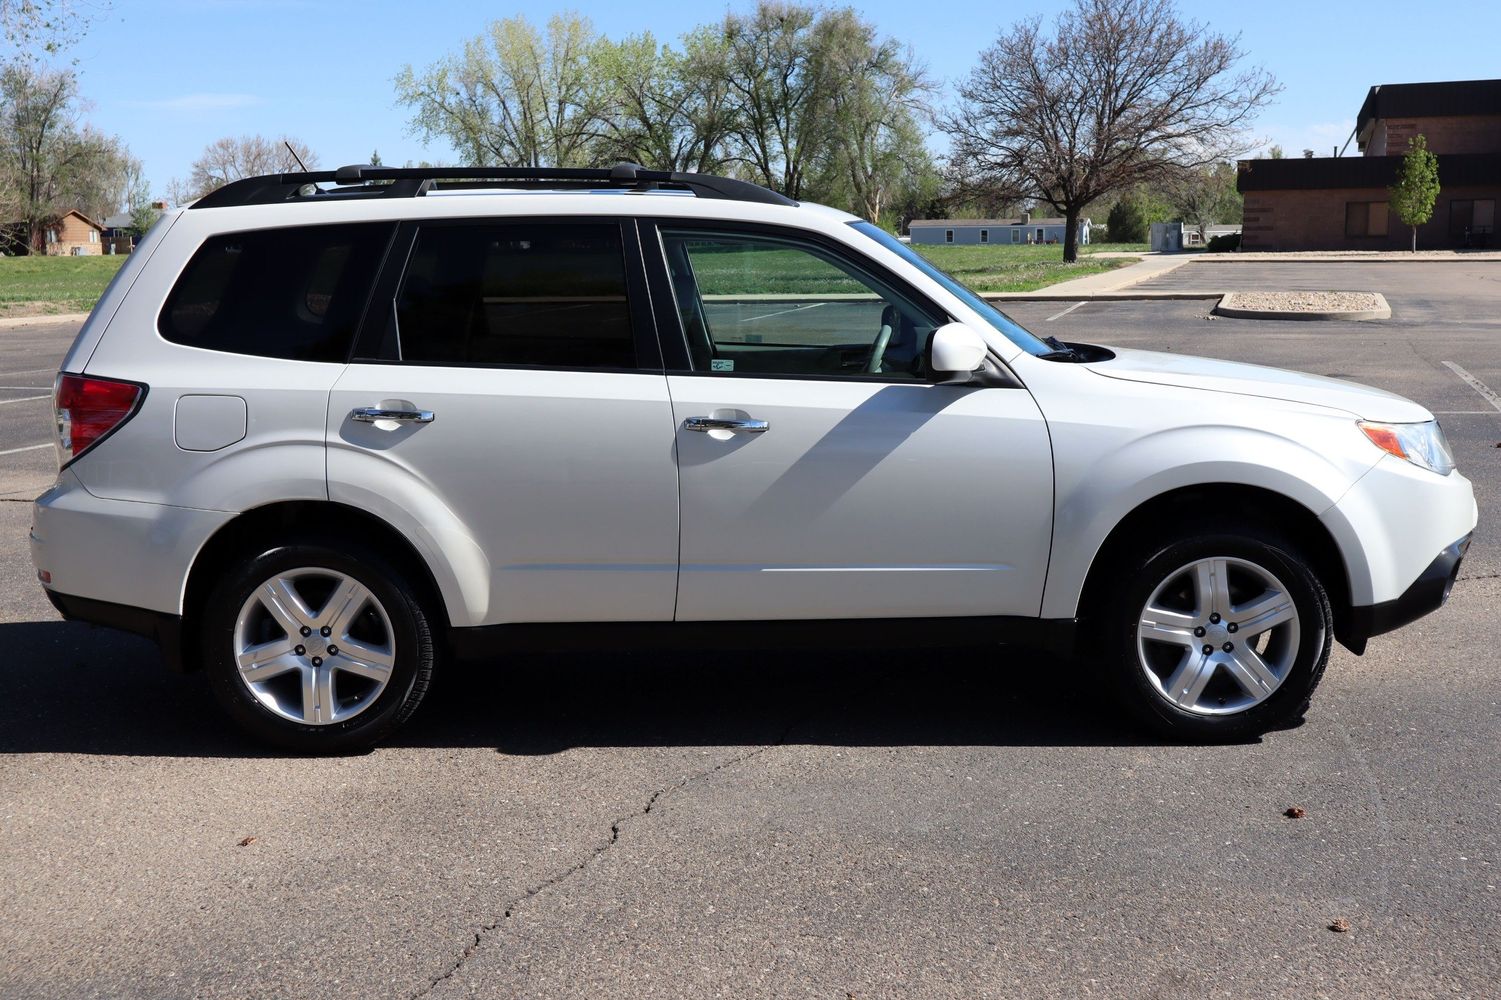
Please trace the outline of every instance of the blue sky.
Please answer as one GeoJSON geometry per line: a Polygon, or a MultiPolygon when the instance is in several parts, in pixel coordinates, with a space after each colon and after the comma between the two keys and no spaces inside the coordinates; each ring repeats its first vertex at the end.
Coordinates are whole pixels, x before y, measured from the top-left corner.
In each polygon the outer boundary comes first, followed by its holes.
{"type": "MultiPolygon", "coordinates": [[[[367,0],[357,3],[310,0],[115,0],[68,55],[75,59],[94,125],[123,137],[160,192],[172,177],[186,177],[191,162],[208,143],[224,135],[288,133],[309,142],[326,166],[365,161],[373,148],[391,165],[411,159],[453,159],[443,146],[425,147],[406,131],[407,111],[394,102],[392,79],[405,63],[423,67],[479,32],[487,21],[523,11],[537,24],[558,9],[576,9],[612,38],[647,30],[665,40],[747,4],[572,3],[483,4],[427,0],[367,0]]],[[[1464,0],[1415,5],[1408,0],[1267,0],[1242,4],[1181,0],[1180,10],[1226,34],[1240,34],[1250,62],[1262,64],[1285,85],[1284,93],[1259,121],[1258,133],[1295,155],[1305,147],[1326,155],[1348,136],[1368,86],[1378,83],[1494,77],[1501,73],[1493,42],[1501,35],[1501,3],[1464,0]],[[1414,8],[1438,13],[1431,26],[1414,21],[1414,8]]],[[[1019,4],[910,2],[857,5],[883,32],[911,42],[934,76],[947,84],[962,78],[999,29],[1033,13],[1048,16],[1064,5],[1056,0],[1023,0],[1019,4]]]]}

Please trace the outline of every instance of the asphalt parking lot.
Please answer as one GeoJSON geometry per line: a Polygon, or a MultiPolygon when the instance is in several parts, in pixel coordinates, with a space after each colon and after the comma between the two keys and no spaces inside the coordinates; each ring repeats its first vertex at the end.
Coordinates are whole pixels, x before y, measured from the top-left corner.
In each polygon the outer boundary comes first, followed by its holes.
{"type": "Polygon", "coordinates": [[[1063,663],[989,648],[875,654],[538,656],[451,673],[394,745],[351,759],[305,760],[266,755],[225,726],[200,676],[166,674],[146,641],[59,621],[34,580],[25,547],[30,500],[52,477],[46,393],[74,327],[52,324],[0,329],[0,997],[18,997],[1092,997],[1495,997],[1501,978],[1501,670],[1494,623],[1501,606],[1501,412],[1458,373],[1501,391],[1501,264],[1223,264],[1195,261],[1152,286],[1380,290],[1394,309],[1391,321],[1296,324],[1210,318],[1210,300],[1007,303],[1009,313],[1046,336],[1259,362],[1355,379],[1408,395],[1438,412],[1481,502],[1481,526],[1449,606],[1354,657],[1339,648],[1305,724],[1250,745],[1198,748],[1145,742],[1063,663]]]}

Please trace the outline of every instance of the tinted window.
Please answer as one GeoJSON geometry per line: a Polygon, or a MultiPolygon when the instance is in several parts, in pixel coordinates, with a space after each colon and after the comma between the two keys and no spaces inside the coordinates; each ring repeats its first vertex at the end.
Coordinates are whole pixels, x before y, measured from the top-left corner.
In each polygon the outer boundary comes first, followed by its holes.
{"type": "Polygon", "coordinates": [[[390,225],[380,223],[262,230],[213,236],[196,252],[168,298],[158,322],[162,337],[175,343],[214,350],[303,361],[344,361],[390,234],[390,225]]]}
{"type": "Polygon", "coordinates": [[[396,314],[399,357],[407,361],[438,364],[508,364],[568,368],[632,368],[637,362],[628,302],[624,255],[618,225],[533,224],[429,227],[419,231],[397,298],[396,314]]]}

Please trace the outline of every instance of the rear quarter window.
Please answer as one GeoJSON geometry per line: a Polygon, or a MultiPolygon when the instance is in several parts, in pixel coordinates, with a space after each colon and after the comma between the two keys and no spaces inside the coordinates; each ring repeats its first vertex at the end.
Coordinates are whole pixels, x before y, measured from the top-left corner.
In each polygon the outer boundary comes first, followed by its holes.
{"type": "Polygon", "coordinates": [[[392,229],[388,222],[260,230],[213,235],[199,247],[169,295],[157,322],[160,335],[169,342],[211,350],[291,360],[335,362],[346,359],[392,229]]]}

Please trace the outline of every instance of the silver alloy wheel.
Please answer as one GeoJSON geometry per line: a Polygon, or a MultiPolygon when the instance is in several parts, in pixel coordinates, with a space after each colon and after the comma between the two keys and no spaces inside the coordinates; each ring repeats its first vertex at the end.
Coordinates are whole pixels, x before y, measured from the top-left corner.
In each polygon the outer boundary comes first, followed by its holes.
{"type": "Polygon", "coordinates": [[[1272,695],[1289,675],[1300,648],[1300,625],[1296,605],[1284,584],[1265,568],[1241,558],[1215,557],[1192,562],[1170,573],[1153,592],[1143,608],[1137,626],[1138,664],[1158,693],[1172,705],[1200,716],[1230,715],[1248,710],[1272,695]]]}
{"type": "Polygon", "coordinates": [[[326,568],[306,567],[282,572],[260,584],[240,608],[234,632],[234,651],[240,679],[255,699],[282,718],[301,724],[320,726],[347,721],[372,706],[388,683],[395,664],[395,638],[389,617],[378,599],[363,584],[344,574],[326,568]]]}

